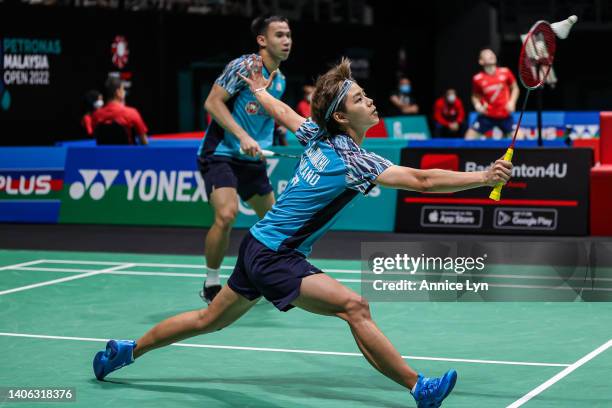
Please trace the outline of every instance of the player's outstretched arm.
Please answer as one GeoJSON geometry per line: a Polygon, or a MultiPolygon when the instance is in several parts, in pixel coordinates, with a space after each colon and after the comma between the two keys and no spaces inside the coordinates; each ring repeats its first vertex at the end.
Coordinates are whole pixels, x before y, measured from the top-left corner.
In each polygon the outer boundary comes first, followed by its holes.
{"type": "Polygon", "coordinates": [[[250,61],[250,65],[245,63],[248,74],[248,78],[239,73],[237,73],[248,85],[258,101],[263,107],[274,119],[278,123],[295,133],[298,129],[305,121],[306,119],[298,114],[293,109],[283,102],[270,95],[266,90],[273,80],[277,71],[272,72],[268,79],[264,78],[262,73],[263,64],[260,56],[253,56],[250,61]]]}
{"type": "Polygon", "coordinates": [[[388,187],[423,192],[453,192],[486,186],[494,186],[499,183],[505,183],[510,179],[513,163],[499,159],[488,170],[477,172],[464,172],[435,169],[431,169],[423,170],[400,166],[391,166],[381,173],[376,179],[376,183],[388,187]]]}

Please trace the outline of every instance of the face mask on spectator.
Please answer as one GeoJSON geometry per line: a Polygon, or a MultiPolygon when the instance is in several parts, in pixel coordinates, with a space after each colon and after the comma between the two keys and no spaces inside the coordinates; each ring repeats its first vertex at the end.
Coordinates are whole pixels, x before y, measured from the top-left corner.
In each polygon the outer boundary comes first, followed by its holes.
{"type": "Polygon", "coordinates": [[[447,98],[448,103],[454,103],[456,99],[456,95],[454,94],[450,94],[449,96],[448,94],[446,100],[447,98]]]}
{"type": "Polygon", "coordinates": [[[305,98],[308,103],[310,103],[312,98],[312,95],[311,94],[307,94],[305,98]]]}
{"type": "Polygon", "coordinates": [[[411,90],[411,85],[409,84],[402,84],[404,85],[400,85],[399,88],[400,92],[404,94],[410,94],[411,90]]]}
{"type": "Polygon", "coordinates": [[[101,100],[96,100],[93,105],[95,109],[97,109],[101,108],[104,104],[105,103],[101,100]]]}

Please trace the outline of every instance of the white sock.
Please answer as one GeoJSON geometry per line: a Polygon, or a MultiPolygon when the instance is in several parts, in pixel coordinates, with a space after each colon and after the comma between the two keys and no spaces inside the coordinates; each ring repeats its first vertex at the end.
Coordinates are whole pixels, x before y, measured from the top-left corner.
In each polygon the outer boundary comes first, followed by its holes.
{"type": "Polygon", "coordinates": [[[416,387],[417,383],[415,383],[415,384],[411,390],[410,393],[414,395],[414,394],[416,387]]]}
{"type": "Polygon", "coordinates": [[[216,269],[211,268],[207,266],[206,268],[207,272],[207,276],[205,282],[205,287],[220,285],[220,280],[219,276],[220,268],[216,269]]]}

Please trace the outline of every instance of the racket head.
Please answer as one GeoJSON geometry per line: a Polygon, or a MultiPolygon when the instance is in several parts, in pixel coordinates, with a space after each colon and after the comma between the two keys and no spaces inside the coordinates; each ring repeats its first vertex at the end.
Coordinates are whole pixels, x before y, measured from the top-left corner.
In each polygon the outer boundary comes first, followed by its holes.
{"type": "Polygon", "coordinates": [[[551,24],[542,20],[535,23],[528,32],[524,39],[519,59],[519,65],[518,69],[521,82],[525,88],[533,90],[541,86],[545,81],[552,67],[556,50],[556,36],[552,29],[551,24]]]}

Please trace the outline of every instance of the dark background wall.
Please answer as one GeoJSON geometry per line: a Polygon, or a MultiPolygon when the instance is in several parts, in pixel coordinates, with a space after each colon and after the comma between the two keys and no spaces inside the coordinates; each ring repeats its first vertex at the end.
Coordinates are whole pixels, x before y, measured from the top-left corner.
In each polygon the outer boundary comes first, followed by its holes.
{"type": "MultiPolygon", "coordinates": [[[[203,126],[202,103],[210,83],[230,59],[255,49],[249,29],[250,19],[241,17],[207,16],[155,11],[134,12],[93,8],[53,7],[0,4],[0,45],[2,38],[30,38],[61,39],[61,55],[51,56],[51,85],[32,87],[5,86],[11,93],[11,107],[7,110],[0,109],[0,145],[50,144],[55,141],[82,137],[79,122],[82,111],[81,101],[84,93],[91,88],[101,89],[109,72],[118,70],[112,65],[110,47],[116,35],[125,35],[130,48],[129,63],[122,71],[132,74],[128,103],[140,110],[152,134],[200,130],[203,126]]],[[[509,27],[500,23],[499,8],[488,2],[471,1],[439,2],[407,2],[371,2],[374,18],[374,25],[316,23],[306,20],[290,22],[294,38],[294,48],[289,60],[280,67],[287,77],[289,85],[285,99],[292,104],[299,100],[302,84],[313,80],[344,54],[360,61],[359,80],[383,112],[387,110],[389,93],[395,89],[398,71],[403,71],[412,79],[415,96],[425,114],[429,113],[434,100],[446,87],[456,87],[464,102],[468,103],[471,76],[478,71],[477,54],[480,47],[490,45],[499,51],[500,63],[516,71],[516,62],[520,47],[519,40],[503,33],[509,27]]],[[[560,45],[556,65],[560,87],[545,92],[545,109],[609,109],[612,85],[607,65],[593,60],[612,39],[612,31],[578,31],[560,45]]]]}

